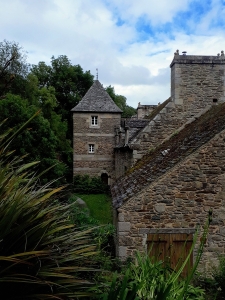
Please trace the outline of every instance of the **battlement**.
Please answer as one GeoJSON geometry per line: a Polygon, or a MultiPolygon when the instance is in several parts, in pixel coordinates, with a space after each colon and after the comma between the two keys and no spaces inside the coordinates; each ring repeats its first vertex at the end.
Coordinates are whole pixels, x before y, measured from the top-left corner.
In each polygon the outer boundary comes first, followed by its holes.
{"type": "Polygon", "coordinates": [[[225,57],[224,52],[223,50],[215,56],[194,55],[187,55],[185,50],[182,55],[179,54],[179,50],[177,50],[174,54],[174,58],[170,65],[170,67],[174,67],[172,66],[177,63],[178,64],[225,64],[225,57]]]}
{"type": "Polygon", "coordinates": [[[224,87],[225,61],[224,51],[222,51],[215,56],[191,55],[187,55],[185,50],[181,56],[178,49],[174,54],[173,60],[170,65],[171,69],[171,96],[172,100],[175,104],[182,105],[184,110],[190,109],[194,112],[196,107],[210,105],[214,102],[221,103],[225,101],[224,87]]]}

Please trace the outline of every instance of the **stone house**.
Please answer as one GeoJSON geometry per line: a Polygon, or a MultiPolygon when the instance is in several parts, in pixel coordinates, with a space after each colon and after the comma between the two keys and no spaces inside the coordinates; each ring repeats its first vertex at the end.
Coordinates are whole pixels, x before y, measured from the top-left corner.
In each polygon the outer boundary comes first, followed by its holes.
{"type": "Polygon", "coordinates": [[[130,168],[117,180],[113,184],[111,189],[116,218],[118,239],[117,244],[118,256],[122,259],[134,254],[137,249],[143,252],[148,250],[153,241],[155,245],[153,250],[163,257],[175,255],[174,267],[181,257],[181,250],[186,242],[187,247],[186,254],[190,246],[194,233],[198,227],[202,230],[207,219],[208,211],[213,210],[212,221],[202,261],[202,267],[206,268],[217,261],[216,253],[225,253],[225,113],[225,59],[223,51],[218,56],[202,56],[180,55],[177,51],[171,64],[171,97],[154,110],[149,117],[149,121],[126,146],[132,161],[130,168]]]}
{"type": "Polygon", "coordinates": [[[163,256],[175,256],[174,266],[180,258],[184,243],[187,245],[186,254],[190,246],[194,234],[198,226],[202,230],[207,218],[208,211],[212,209],[213,216],[202,262],[206,268],[216,261],[216,253],[225,253],[225,102],[225,59],[223,51],[216,56],[181,55],[176,51],[171,66],[171,95],[167,100],[155,107],[140,107],[139,118],[126,120],[121,119],[121,112],[111,100],[97,80],[78,105],[73,109],[74,135],[74,174],[90,174],[109,177],[108,182],[111,186],[113,206],[118,239],[117,244],[117,254],[122,259],[134,254],[135,250],[147,251],[153,240],[157,248],[156,252],[163,256]],[[100,127],[93,127],[94,117],[100,122],[100,127]],[[95,153],[90,152],[91,145],[93,145],[95,153]]]}
{"type": "MultiPolygon", "coordinates": [[[[102,180],[110,186],[116,178],[124,174],[126,170],[130,167],[133,160],[131,155],[132,151],[126,146],[147,124],[149,120],[133,118],[126,120],[121,118],[122,111],[114,102],[105,90],[99,81],[95,79],[94,83],[79,103],[71,110],[73,114],[73,153],[73,175],[80,175],[88,174],[91,176],[101,176],[102,180]]],[[[151,111],[156,107],[152,104],[150,107],[151,111]]]]}
{"type": "Polygon", "coordinates": [[[72,109],[73,115],[73,125],[74,129],[73,136],[73,148],[74,152],[73,161],[73,175],[81,175],[88,174],[91,176],[101,176],[103,181],[110,185],[112,180],[115,176],[114,154],[116,129],[120,127],[122,111],[113,101],[98,80],[95,80],[94,83],[79,103],[72,109]]]}

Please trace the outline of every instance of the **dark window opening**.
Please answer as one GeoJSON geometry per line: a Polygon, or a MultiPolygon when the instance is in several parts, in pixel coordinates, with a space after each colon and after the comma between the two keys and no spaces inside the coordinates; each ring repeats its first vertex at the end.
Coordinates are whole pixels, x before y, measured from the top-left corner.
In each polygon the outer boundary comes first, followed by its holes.
{"type": "Polygon", "coordinates": [[[107,186],[108,184],[108,174],[104,173],[103,174],[102,172],[101,177],[102,182],[106,184],[107,186]]]}
{"type": "Polygon", "coordinates": [[[94,153],[94,144],[89,144],[89,153],[94,153]]]}
{"type": "Polygon", "coordinates": [[[216,103],[218,101],[215,97],[213,100],[213,103],[216,103]]]}
{"type": "Polygon", "coordinates": [[[92,117],[91,122],[91,123],[93,126],[97,126],[98,124],[98,116],[92,116],[91,119],[92,117]]]}

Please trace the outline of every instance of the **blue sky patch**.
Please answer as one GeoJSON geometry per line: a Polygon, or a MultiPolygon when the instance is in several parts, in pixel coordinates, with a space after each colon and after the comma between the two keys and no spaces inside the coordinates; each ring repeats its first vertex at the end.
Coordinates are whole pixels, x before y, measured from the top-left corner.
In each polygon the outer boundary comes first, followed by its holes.
{"type": "Polygon", "coordinates": [[[161,24],[157,26],[153,26],[147,18],[146,16],[143,16],[139,18],[136,24],[136,30],[138,33],[138,37],[139,41],[149,40],[147,39],[152,38],[155,40],[161,40],[161,34],[165,35],[166,34],[169,38],[174,39],[173,31],[172,30],[173,24],[169,22],[162,24],[161,24]]]}
{"type": "Polygon", "coordinates": [[[121,17],[117,17],[116,25],[120,27],[121,26],[125,24],[125,21],[120,18],[121,17]]]}

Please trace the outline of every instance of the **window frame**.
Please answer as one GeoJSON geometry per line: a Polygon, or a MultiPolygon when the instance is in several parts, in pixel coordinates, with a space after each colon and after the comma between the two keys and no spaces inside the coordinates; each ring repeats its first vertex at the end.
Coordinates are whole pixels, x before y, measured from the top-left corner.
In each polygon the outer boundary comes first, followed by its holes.
{"type": "Polygon", "coordinates": [[[98,126],[98,116],[94,115],[96,116],[91,116],[91,126],[98,126]]]}
{"type": "Polygon", "coordinates": [[[88,144],[88,153],[92,153],[91,154],[95,153],[95,144],[88,144]]]}

